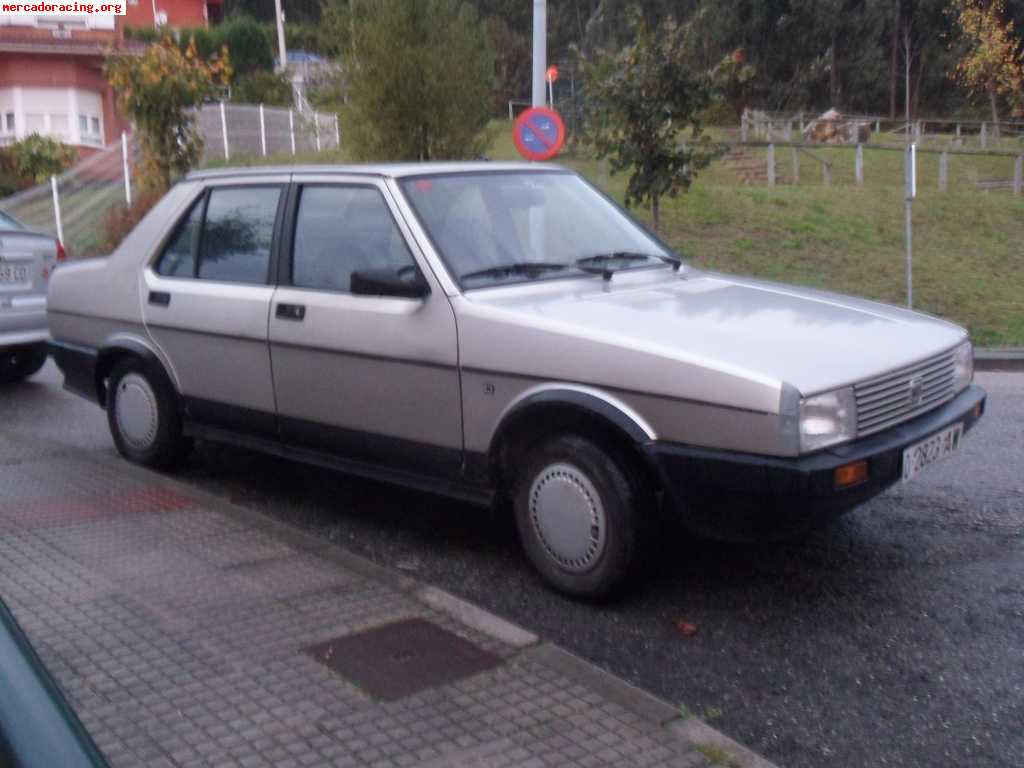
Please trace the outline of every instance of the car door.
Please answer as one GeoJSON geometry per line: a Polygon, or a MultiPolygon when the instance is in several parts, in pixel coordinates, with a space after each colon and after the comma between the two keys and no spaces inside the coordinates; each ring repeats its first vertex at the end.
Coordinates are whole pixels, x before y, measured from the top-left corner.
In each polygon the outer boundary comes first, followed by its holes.
{"type": "Polygon", "coordinates": [[[270,278],[271,255],[286,194],[288,177],[267,177],[256,181],[211,183],[194,201],[165,244],[163,250],[143,274],[143,313],[148,332],[169,360],[190,417],[208,424],[255,433],[274,434],[277,428],[267,332],[268,316],[273,289],[270,278]]]}
{"type": "Polygon", "coordinates": [[[419,472],[455,476],[462,466],[461,404],[455,319],[448,299],[419,255],[401,218],[394,215],[386,186],[371,177],[321,177],[295,183],[285,230],[279,281],[270,316],[270,348],[280,430],[285,441],[359,461],[419,472]],[[432,290],[424,299],[355,295],[349,290],[354,271],[383,270],[409,276],[418,270],[432,290]]]}

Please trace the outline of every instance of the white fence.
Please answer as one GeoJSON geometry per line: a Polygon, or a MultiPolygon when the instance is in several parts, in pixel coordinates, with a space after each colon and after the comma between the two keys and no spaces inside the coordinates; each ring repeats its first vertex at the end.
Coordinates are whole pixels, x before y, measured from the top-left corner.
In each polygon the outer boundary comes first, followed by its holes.
{"type": "Polygon", "coordinates": [[[197,112],[197,124],[205,142],[202,163],[207,164],[214,161],[227,162],[240,156],[253,155],[302,154],[340,148],[340,137],[338,115],[259,105],[221,104],[206,104],[197,112]]]}
{"type": "MultiPolygon", "coordinates": [[[[95,153],[59,176],[0,200],[0,209],[33,228],[50,233],[61,240],[72,256],[98,254],[107,238],[104,228],[109,210],[131,201],[141,152],[135,137],[123,136],[121,140],[95,153]]],[[[212,104],[197,110],[196,124],[205,144],[200,166],[212,163],[227,164],[243,160],[246,156],[297,155],[337,149],[340,145],[340,133],[336,115],[268,107],[260,105],[212,104]]]]}

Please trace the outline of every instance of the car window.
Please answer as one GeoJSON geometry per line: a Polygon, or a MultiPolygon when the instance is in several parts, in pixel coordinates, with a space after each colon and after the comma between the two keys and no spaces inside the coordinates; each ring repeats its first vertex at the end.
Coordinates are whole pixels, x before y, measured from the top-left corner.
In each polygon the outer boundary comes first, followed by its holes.
{"type": "Polygon", "coordinates": [[[360,186],[307,186],[301,191],[296,219],[292,271],[292,284],[298,287],[349,292],[352,272],[367,270],[384,270],[397,271],[413,265],[414,261],[381,193],[376,188],[360,186]]]}
{"type": "Polygon", "coordinates": [[[200,197],[183,220],[179,223],[177,231],[165,248],[156,268],[158,274],[171,277],[193,277],[195,273],[194,254],[194,242],[197,235],[202,214],[204,197],[200,197]]]}
{"type": "Polygon", "coordinates": [[[250,187],[237,188],[213,188],[210,193],[199,246],[198,277],[202,279],[261,284],[267,281],[274,224],[281,191],[280,187],[250,187]]]}
{"type": "Polygon", "coordinates": [[[23,227],[19,223],[9,216],[0,211],[0,228],[13,229],[22,229],[23,227]]]}

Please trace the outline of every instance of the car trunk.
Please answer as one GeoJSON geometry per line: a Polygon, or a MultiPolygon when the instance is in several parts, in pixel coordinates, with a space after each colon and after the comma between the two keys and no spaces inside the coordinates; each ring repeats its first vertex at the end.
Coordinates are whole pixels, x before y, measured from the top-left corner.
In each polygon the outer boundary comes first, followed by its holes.
{"type": "Polygon", "coordinates": [[[51,236],[21,230],[3,229],[0,233],[0,334],[29,330],[27,324],[38,325],[38,316],[45,306],[48,277],[57,263],[57,243],[51,236]]]}

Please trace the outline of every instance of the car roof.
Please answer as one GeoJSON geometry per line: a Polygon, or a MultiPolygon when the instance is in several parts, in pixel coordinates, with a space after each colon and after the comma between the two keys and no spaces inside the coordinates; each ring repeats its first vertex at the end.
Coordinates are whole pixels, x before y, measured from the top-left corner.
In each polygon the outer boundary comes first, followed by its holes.
{"type": "Polygon", "coordinates": [[[395,178],[423,175],[458,174],[488,172],[509,172],[568,171],[563,166],[545,163],[472,161],[468,162],[354,164],[295,165],[285,166],[255,166],[220,168],[189,172],[185,179],[191,181],[260,175],[287,174],[329,174],[360,175],[395,178]]]}

